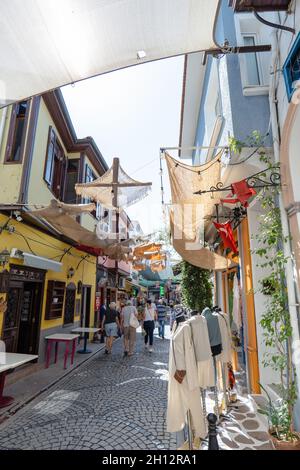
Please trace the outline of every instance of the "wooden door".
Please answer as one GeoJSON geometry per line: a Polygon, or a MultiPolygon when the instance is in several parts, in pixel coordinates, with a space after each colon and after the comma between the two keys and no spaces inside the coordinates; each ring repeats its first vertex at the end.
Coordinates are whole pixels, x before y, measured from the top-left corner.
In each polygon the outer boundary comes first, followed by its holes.
{"type": "Polygon", "coordinates": [[[89,327],[90,325],[90,319],[91,299],[91,287],[89,286],[83,286],[82,291],[82,296],[81,317],[81,326],[84,327],[89,327]]]}
{"type": "Polygon", "coordinates": [[[22,282],[11,282],[8,292],[7,299],[7,308],[4,319],[3,336],[3,340],[5,343],[7,352],[17,352],[18,346],[18,339],[19,335],[20,321],[21,309],[23,301],[23,288],[24,286],[22,282]]]}
{"type": "Polygon", "coordinates": [[[24,284],[23,299],[21,309],[19,326],[20,332],[18,342],[17,352],[25,354],[36,354],[38,351],[41,314],[42,284],[40,283],[34,283],[26,282],[24,284]]]}

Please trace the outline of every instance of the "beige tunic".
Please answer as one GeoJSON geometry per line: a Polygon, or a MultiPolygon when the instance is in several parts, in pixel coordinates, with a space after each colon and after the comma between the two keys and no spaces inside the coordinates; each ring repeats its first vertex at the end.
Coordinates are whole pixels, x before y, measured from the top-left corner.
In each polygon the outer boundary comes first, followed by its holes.
{"type": "Polygon", "coordinates": [[[188,410],[190,410],[195,436],[204,438],[206,434],[205,420],[203,416],[198,379],[197,363],[196,362],[191,336],[191,330],[189,324],[185,322],[178,325],[176,331],[173,330],[170,342],[169,369],[168,399],[167,420],[167,432],[177,432],[183,429],[185,424],[188,410]],[[174,377],[176,370],[185,370],[186,374],[181,385],[174,377]]]}
{"type": "Polygon", "coordinates": [[[214,375],[214,368],[213,361],[209,339],[209,337],[206,319],[201,315],[197,315],[188,320],[188,322],[190,325],[192,333],[192,338],[198,369],[198,374],[199,386],[202,388],[206,388],[214,386],[215,382],[214,375]]]}
{"type": "Polygon", "coordinates": [[[222,363],[227,363],[231,361],[231,332],[229,324],[229,319],[227,314],[223,313],[219,313],[218,316],[219,325],[221,333],[222,341],[222,353],[216,358],[222,363]]]}

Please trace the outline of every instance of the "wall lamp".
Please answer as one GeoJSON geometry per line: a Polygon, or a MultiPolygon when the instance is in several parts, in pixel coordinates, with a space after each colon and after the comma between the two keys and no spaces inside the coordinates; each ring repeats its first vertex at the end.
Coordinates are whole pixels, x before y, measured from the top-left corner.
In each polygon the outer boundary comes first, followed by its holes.
{"type": "Polygon", "coordinates": [[[75,269],[72,267],[71,266],[68,270],[67,274],[67,278],[69,279],[73,277],[75,273],[75,269]]]}

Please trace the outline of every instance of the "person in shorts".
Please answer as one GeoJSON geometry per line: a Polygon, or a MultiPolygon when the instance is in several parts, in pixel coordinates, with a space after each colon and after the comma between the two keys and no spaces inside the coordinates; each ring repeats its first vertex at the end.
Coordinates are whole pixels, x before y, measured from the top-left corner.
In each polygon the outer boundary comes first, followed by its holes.
{"type": "Polygon", "coordinates": [[[106,338],[106,345],[105,354],[111,354],[114,338],[118,338],[118,329],[120,328],[120,324],[117,310],[116,309],[116,303],[111,302],[109,306],[106,311],[102,321],[102,331],[104,327],[106,338]]]}
{"type": "Polygon", "coordinates": [[[131,301],[128,300],[125,307],[122,309],[121,316],[121,328],[123,332],[124,336],[124,357],[133,355],[136,339],[136,329],[130,325],[130,319],[133,314],[138,318],[138,313],[136,307],[133,306],[131,301]]]}

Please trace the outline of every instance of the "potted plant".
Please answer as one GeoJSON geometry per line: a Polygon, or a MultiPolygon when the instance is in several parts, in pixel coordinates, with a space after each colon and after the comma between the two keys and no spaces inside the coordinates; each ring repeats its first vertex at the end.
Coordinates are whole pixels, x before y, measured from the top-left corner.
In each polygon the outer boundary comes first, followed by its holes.
{"type": "Polygon", "coordinates": [[[269,432],[275,448],[279,450],[300,450],[300,437],[299,433],[291,431],[291,416],[290,416],[288,403],[283,399],[279,399],[273,402],[271,399],[269,394],[262,384],[259,384],[263,391],[265,392],[267,399],[266,405],[258,408],[259,413],[266,416],[268,420],[269,432]]]}

